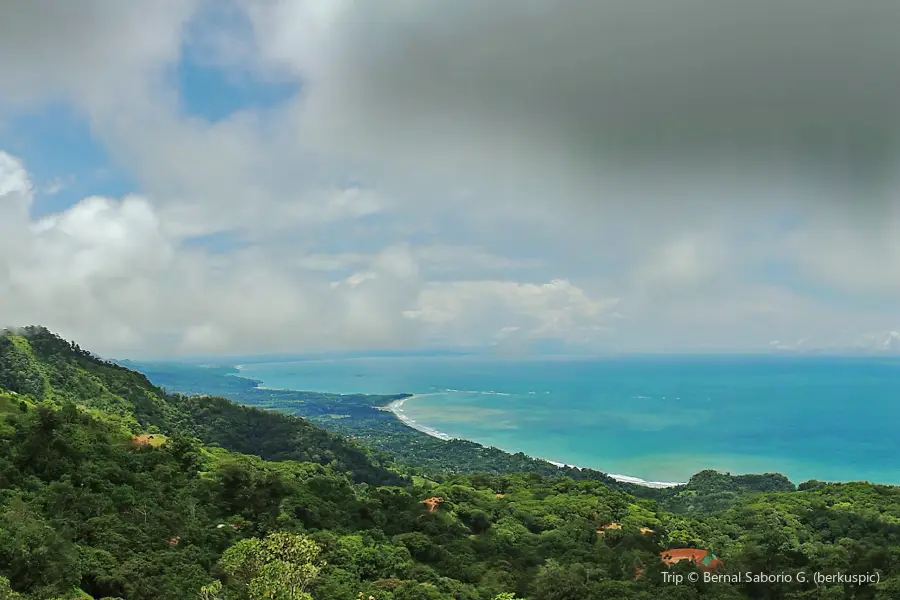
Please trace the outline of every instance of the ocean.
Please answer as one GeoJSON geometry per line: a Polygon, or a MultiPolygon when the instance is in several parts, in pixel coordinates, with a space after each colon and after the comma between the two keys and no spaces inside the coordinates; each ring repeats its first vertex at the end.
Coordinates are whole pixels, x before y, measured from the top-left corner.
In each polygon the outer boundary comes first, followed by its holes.
{"type": "Polygon", "coordinates": [[[343,393],[418,394],[402,406],[404,416],[420,425],[451,436],[555,461],[658,482],[683,482],[702,469],[736,473],[781,472],[797,483],[811,479],[834,481],[866,480],[878,483],[900,484],[900,359],[775,356],[641,356],[592,359],[559,357],[444,356],[336,359],[241,365],[241,375],[262,381],[265,387],[343,393]]]}

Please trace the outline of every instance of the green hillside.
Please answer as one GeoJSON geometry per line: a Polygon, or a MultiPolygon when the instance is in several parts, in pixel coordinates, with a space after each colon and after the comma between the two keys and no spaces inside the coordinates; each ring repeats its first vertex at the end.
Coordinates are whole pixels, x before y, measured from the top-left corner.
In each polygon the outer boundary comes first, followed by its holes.
{"type": "Polygon", "coordinates": [[[859,483],[835,484],[808,482],[797,488],[778,476],[730,476],[707,472],[658,497],[638,497],[599,481],[526,473],[447,475],[445,467],[431,478],[426,469],[410,480],[398,475],[382,456],[300,418],[232,403],[226,399],[168,394],[134,371],[103,361],[38,327],[0,335],[0,599],[42,600],[61,598],[183,599],[450,600],[739,599],[900,599],[900,488],[859,483]],[[792,582],[777,582],[691,583],[687,576],[699,568],[688,561],[668,567],[660,557],[672,548],[712,551],[725,565],[715,573],[734,578],[747,573],[792,575],[792,582]],[[814,584],[813,574],[877,575],[877,582],[814,584]]]}
{"type": "Polygon", "coordinates": [[[272,411],[247,408],[220,398],[183,398],[167,394],[139,373],[98,358],[42,328],[31,327],[15,333],[8,332],[0,337],[0,390],[8,391],[29,402],[44,402],[58,407],[69,401],[104,420],[117,423],[124,429],[136,434],[146,431],[194,436],[204,443],[240,452],[251,452],[265,459],[310,461],[330,466],[360,482],[373,483],[397,483],[401,479],[387,469],[374,463],[370,453],[351,441],[329,433],[303,419],[272,411]]]}

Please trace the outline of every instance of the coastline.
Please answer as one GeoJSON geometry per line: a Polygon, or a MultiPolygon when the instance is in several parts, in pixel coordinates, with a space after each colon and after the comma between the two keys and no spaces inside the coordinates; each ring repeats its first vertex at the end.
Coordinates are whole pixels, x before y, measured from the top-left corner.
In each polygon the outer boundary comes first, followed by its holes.
{"type": "Polygon", "coordinates": [[[381,408],[390,412],[404,424],[410,427],[428,435],[445,441],[449,441],[456,438],[432,428],[419,424],[403,413],[402,405],[407,401],[419,397],[427,395],[428,394],[413,394],[413,395],[393,401],[386,406],[381,408]]]}
{"type": "MultiPolygon", "coordinates": [[[[436,429],[419,424],[404,413],[403,405],[406,401],[433,394],[414,394],[405,398],[396,400],[381,408],[390,412],[404,424],[430,436],[446,441],[457,439],[436,429]]],[[[620,482],[633,484],[651,488],[666,488],[686,485],[682,482],[667,482],[649,481],[636,477],[621,474],[605,473],[609,477],[620,482]]],[[[585,467],[550,460],[542,457],[532,457],[538,460],[542,460],[561,468],[568,468],[581,469],[585,467]]],[[[601,472],[599,469],[593,469],[601,472]]]]}

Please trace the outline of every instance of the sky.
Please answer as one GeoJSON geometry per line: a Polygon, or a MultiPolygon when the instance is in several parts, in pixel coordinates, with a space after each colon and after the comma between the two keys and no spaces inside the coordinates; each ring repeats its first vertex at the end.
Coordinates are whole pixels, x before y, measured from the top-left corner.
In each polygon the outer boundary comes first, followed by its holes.
{"type": "Polygon", "coordinates": [[[166,356],[380,349],[481,348],[513,353],[549,349],[578,352],[729,352],[896,346],[900,314],[900,4],[892,0],[812,0],[743,2],[602,0],[552,3],[533,0],[358,0],[0,0],[0,325],[40,324],[104,356],[166,356]]]}

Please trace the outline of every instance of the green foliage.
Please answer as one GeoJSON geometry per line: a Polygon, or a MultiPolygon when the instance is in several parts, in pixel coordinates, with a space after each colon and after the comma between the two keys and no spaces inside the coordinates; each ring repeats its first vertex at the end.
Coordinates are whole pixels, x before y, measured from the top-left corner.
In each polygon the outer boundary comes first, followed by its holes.
{"type": "Polygon", "coordinates": [[[9,579],[0,575],[0,600],[21,600],[22,596],[16,592],[11,589],[9,579]]]}
{"type": "Polygon", "coordinates": [[[173,400],[185,414],[185,421],[191,424],[183,430],[207,443],[239,452],[257,455],[267,460],[277,461],[290,460],[319,463],[349,474],[358,481],[373,484],[389,484],[401,482],[401,478],[388,470],[374,464],[364,449],[300,418],[268,410],[240,405],[223,398],[174,396],[173,400]]]}
{"type": "Polygon", "coordinates": [[[748,494],[772,492],[792,492],[797,488],[783,475],[775,473],[740,475],[735,476],[707,470],[694,475],[686,485],[658,491],[658,500],[671,510],[679,512],[695,512],[707,513],[724,509],[748,494]]]}
{"type": "Polygon", "coordinates": [[[304,600],[312,598],[306,590],[318,576],[324,564],[320,559],[321,549],[316,543],[306,536],[282,532],[269,533],[264,539],[250,538],[239,541],[226,550],[220,561],[224,572],[246,587],[251,600],[271,599],[276,600],[304,600]]]}
{"type": "Polygon", "coordinates": [[[48,395],[50,386],[47,376],[33,353],[30,345],[26,339],[18,335],[0,336],[0,388],[36,399],[43,399],[48,395]]]}
{"type": "MultiPolygon", "coordinates": [[[[357,441],[349,441],[300,418],[237,405],[219,398],[187,398],[162,391],[136,372],[98,359],[41,329],[0,336],[0,600],[97,599],[160,600],[243,600],[261,598],[392,600],[616,600],[777,598],[784,600],[848,598],[896,599],[900,594],[900,488],[866,484],[809,482],[796,488],[780,475],[734,476],[705,472],[672,490],[633,490],[589,472],[544,470],[539,461],[467,446],[417,446],[403,454],[399,471],[418,474],[411,481],[390,471],[379,453],[362,447],[378,430],[363,416],[357,441]],[[812,584],[666,584],[660,552],[682,546],[711,549],[725,561],[722,573],[766,572],[881,573],[880,585],[816,587],[812,584]],[[450,461],[476,456],[485,473],[462,473],[472,466],[451,467],[450,461]],[[163,435],[161,445],[131,443],[133,433],[163,435]],[[434,512],[422,500],[441,497],[434,512]],[[413,465],[419,456],[436,471],[413,465]],[[433,449],[451,450],[441,457],[428,454],[433,449]]],[[[364,400],[342,398],[330,410],[350,415],[364,400]]],[[[406,438],[388,427],[385,452],[406,438]]],[[[310,411],[328,408],[310,396],[305,399],[310,411]]],[[[671,568],[684,575],[696,568],[684,562],[671,568]]],[[[356,416],[331,422],[353,423],[356,416]]]]}
{"type": "Polygon", "coordinates": [[[223,587],[221,581],[216,580],[200,588],[199,595],[199,600],[221,600],[223,587]]]}

